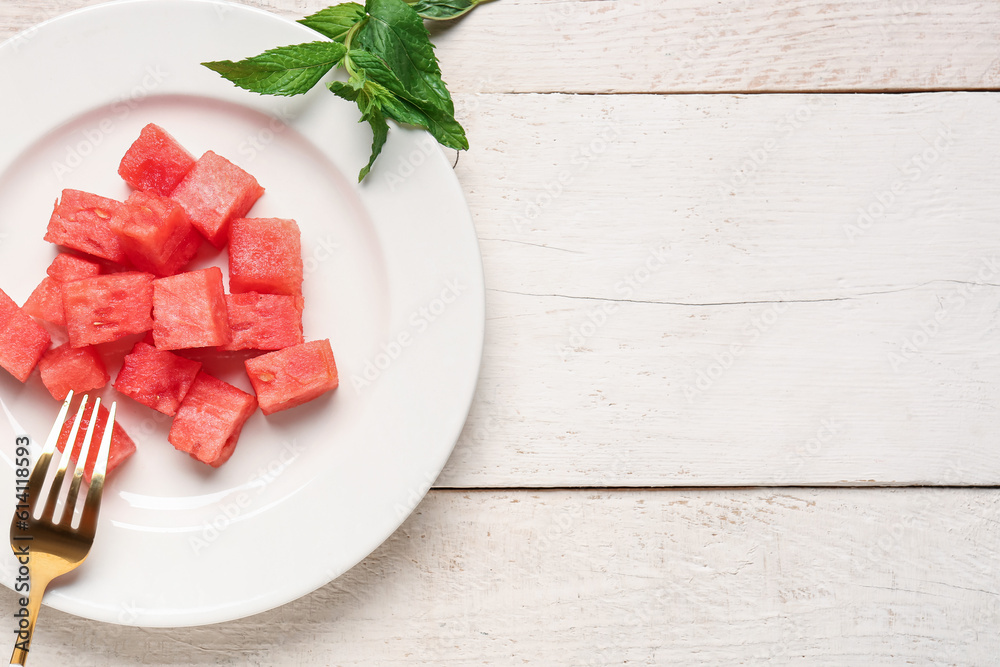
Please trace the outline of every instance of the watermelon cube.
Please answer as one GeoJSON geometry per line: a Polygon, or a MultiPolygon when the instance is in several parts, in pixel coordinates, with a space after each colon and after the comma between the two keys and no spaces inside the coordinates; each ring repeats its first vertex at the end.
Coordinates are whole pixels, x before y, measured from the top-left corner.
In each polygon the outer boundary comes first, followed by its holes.
{"type": "Polygon", "coordinates": [[[66,253],[59,253],[47,269],[48,276],[37,286],[23,306],[23,310],[30,315],[57,325],[66,326],[62,283],[99,275],[101,267],[97,264],[66,253]]]}
{"type": "Polygon", "coordinates": [[[128,335],[142,333],[152,328],[153,276],[147,273],[126,272],[83,279],[63,284],[65,310],[70,344],[74,347],[80,347],[113,341],[128,335]]]}
{"type": "Polygon", "coordinates": [[[100,267],[97,263],[66,253],[59,253],[47,269],[47,275],[57,281],[62,282],[68,282],[96,276],[100,274],[100,267]]]}
{"type": "Polygon", "coordinates": [[[67,189],[62,191],[62,197],[55,205],[44,239],[49,242],[65,246],[98,257],[122,264],[126,264],[128,260],[121,242],[109,225],[111,218],[124,206],[120,202],[82,191],[67,189]]]}
{"type": "Polygon", "coordinates": [[[170,195],[185,209],[196,229],[214,246],[221,249],[227,243],[230,220],[245,216],[264,191],[253,176],[214,152],[207,151],[170,195]]]}
{"type": "Polygon", "coordinates": [[[66,322],[63,301],[62,285],[56,280],[47,276],[42,281],[33,291],[24,304],[23,311],[29,315],[49,322],[56,325],[65,326],[66,322]]]}
{"type": "Polygon", "coordinates": [[[339,383],[337,370],[329,339],[301,344],[246,360],[245,365],[262,411],[266,415],[298,406],[314,399],[326,392],[336,389],[339,383]]]}
{"type": "Polygon", "coordinates": [[[225,382],[200,371],[178,410],[167,439],[176,449],[186,452],[192,457],[213,467],[218,467],[230,458],[234,451],[244,423],[256,411],[257,403],[253,396],[225,382]]]}
{"type": "Polygon", "coordinates": [[[150,123],[143,128],[138,139],[134,142],[125,154],[119,166],[118,173],[132,188],[142,191],[149,191],[162,196],[169,196],[195,164],[195,158],[169,134],[157,125],[150,123]]]}
{"type": "Polygon", "coordinates": [[[203,364],[199,362],[187,359],[166,351],[157,350],[154,346],[144,342],[138,342],[124,359],[123,364],[114,384],[115,389],[141,403],[168,416],[174,416],[203,364]]]}
{"type": "Polygon", "coordinates": [[[153,282],[153,336],[156,348],[163,350],[223,346],[228,345],[231,340],[222,274],[218,266],[158,279],[153,282]]]}
{"type": "Polygon", "coordinates": [[[231,223],[229,252],[230,286],[232,293],[255,292],[269,294],[302,295],[303,269],[300,232],[295,221],[275,218],[236,219],[231,223]]]}
{"type": "Polygon", "coordinates": [[[65,253],[59,253],[47,270],[48,275],[36,288],[22,307],[24,311],[30,315],[57,325],[66,326],[62,283],[99,275],[100,265],[65,253]]]}
{"type": "Polygon", "coordinates": [[[9,372],[21,382],[25,382],[52,341],[47,331],[32,319],[4,292],[0,289],[0,366],[9,372]]]}
{"type": "Polygon", "coordinates": [[[223,350],[277,350],[300,344],[304,341],[303,335],[302,316],[304,305],[303,297],[282,295],[260,294],[253,292],[238,294],[226,295],[229,325],[232,332],[232,342],[223,350]]]}
{"type": "Polygon", "coordinates": [[[103,361],[94,347],[73,348],[67,343],[46,352],[40,360],[39,367],[42,382],[56,400],[63,401],[71,389],[77,394],[104,387],[110,379],[103,361]]]}
{"type": "Polygon", "coordinates": [[[193,227],[183,208],[171,199],[154,194],[138,191],[133,193],[110,221],[110,226],[120,238],[125,252],[131,262],[136,268],[161,276],[173,275],[186,265],[196,254],[201,243],[201,236],[193,227]]]}
{"type": "MultiPolygon", "coordinates": [[[[108,476],[136,451],[135,443],[116,420],[110,446],[107,466],[106,477],[108,476]]],[[[98,409],[93,439],[88,451],[84,472],[85,480],[90,483],[100,448],[101,441],[110,413],[102,404],[98,409]]],[[[85,411],[71,453],[71,461],[76,462],[79,458],[87,429],[93,416],[93,403],[89,403],[85,411]]],[[[65,450],[76,414],[72,414],[64,424],[57,445],[60,452],[65,450]]]]}

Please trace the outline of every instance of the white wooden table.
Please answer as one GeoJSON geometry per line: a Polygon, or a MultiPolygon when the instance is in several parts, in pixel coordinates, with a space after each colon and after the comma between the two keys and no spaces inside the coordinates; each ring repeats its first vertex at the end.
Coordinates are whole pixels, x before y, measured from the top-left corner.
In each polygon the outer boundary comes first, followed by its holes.
{"type": "MultiPolygon", "coordinates": [[[[481,239],[488,287],[487,342],[477,400],[454,456],[426,499],[390,540],[348,574],[301,600],[241,621],[201,628],[152,630],[95,623],[48,610],[36,636],[32,665],[798,665],[992,665],[1000,661],[1000,448],[1000,189],[994,161],[999,152],[1000,4],[958,0],[714,1],[700,0],[497,0],[433,36],[473,147],[456,166],[481,239]]],[[[83,4],[88,0],[2,0],[0,39],[83,4]]],[[[256,0],[252,4],[294,17],[318,10],[327,0],[256,0]]],[[[0,613],[11,618],[14,594],[3,590],[0,613]]]]}

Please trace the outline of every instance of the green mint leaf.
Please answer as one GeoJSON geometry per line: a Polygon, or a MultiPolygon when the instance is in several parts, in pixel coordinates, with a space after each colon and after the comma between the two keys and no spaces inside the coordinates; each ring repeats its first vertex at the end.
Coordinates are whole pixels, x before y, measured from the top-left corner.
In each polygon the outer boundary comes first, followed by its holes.
{"type": "Polygon", "coordinates": [[[422,101],[420,96],[408,90],[399,78],[389,67],[385,60],[370,52],[360,49],[353,49],[348,54],[350,61],[359,71],[364,71],[364,79],[371,79],[380,83],[396,95],[422,101]]]}
{"type": "Polygon", "coordinates": [[[367,113],[371,107],[377,105],[386,117],[402,123],[428,129],[429,121],[426,116],[418,109],[400,99],[393,93],[381,85],[367,78],[367,73],[363,70],[359,70],[357,78],[352,78],[347,84],[337,81],[328,84],[329,89],[341,98],[351,101],[357,102],[363,116],[367,113]]]}
{"type": "Polygon", "coordinates": [[[361,91],[353,86],[340,81],[334,81],[327,84],[329,89],[338,96],[344,99],[352,102],[356,101],[361,91]]]}
{"type": "Polygon", "coordinates": [[[202,64],[242,88],[261,94],[290,96],[305,93],[310,89],[343,58],[346,52],[345,46],[335,42],[319,41],[273,49],[256,56],[236,62],[228,61],[207,62],[202,64]]]}
{"type": "Polygon", "coordinates": [[[362,5],[352,2],[348,2],[326,8],[316,13],[299,20],[298,22],[337,42],[343,43],[345,37],[350,28],[366,17],[365,9],[362,5]]]}
{"type": "Polygon", "coordinates": [[[419,0],[410,5],[421,18],[433,20],[448,20],[457,18],[467,13],[486,0],[419,0]]]}
{"type": "MultiPolygon", "coordinates": [[[[427,130],[430,130],[433,123],[424,113],[410,103],[397,97],[386,90],[386,96],[380,100],[383,112],[385,116],[401,123],[427,130]]],[[[379,84],[371,84],[376,87],[379,84]]]]}
{"type": "Polygon", "coordinates": [[[373,89],[376,85],[366,79],[362,71],[357,77],[353,77],[346,83],[336,81],[328,84],[328,88],[337,95],[344,99],[356,102],[362,115],[362,122],[372,111],[381,111],[381,100],[377,90],[373,89]]]}
{"type": "Polygon", "coordinates": [[[378,84],[395,98],[380,103],[387,115],[395,120],[427,129],[439,143],[457,150],[468,150],[468,142],[464,130],[452,114],[421,98],[405,87],[402,82],[383,60],[374,54],[361,50],[352,50],[349,54],[350,59],[359,71],[363,71],[366,78],[378,84]]]}
{"type": "Polygon", "coordinates": [[[367,121],[371,127],[373,134],[372,152],[368,164],[359,171],[359,183],[367,176],[386,142],[389,129],[382,111],[381,101],[394,100],[394,96],[376,83],[366,80],[361,73],[359,77],[352,77],[348,83],[337,81],[328,84],[329,89],[343,99],[356,102],[362,113],[361,122],[367,121]]]}
{"type": "Polygon", "coordinates": [[[376,159],[381,152],[386,142],[389,128],[384,116],[380,112],[374,111],[366,118],[372,129],[373,133],[372,151],[369,162],[359,173],[358,181],[361,182],[367,175],[370,171],[376,159]]]}
{"type": "Polygon", "coordinates": [[[370,18],[357,34],[357,46],[382,58],[414,98],[418,98],[436,107],[449,115],[454,115],[454,106],[450,95],[441,77],[440,69],[426,27],[417,12],[402,0],[367,0],[366,9],[370,18]]]}
{"type": "MultiPolygon", "coordinates": [[[[469,144],[463,127],[454,117],[435,107],[419,109],[427,119],[427,123],[418,125],[426,128],[437,141],[443,145],[458,150],[468,150],[469,144]]],[[[401,104],[406,105],[406,100],[400,100],[401,104]]]]}

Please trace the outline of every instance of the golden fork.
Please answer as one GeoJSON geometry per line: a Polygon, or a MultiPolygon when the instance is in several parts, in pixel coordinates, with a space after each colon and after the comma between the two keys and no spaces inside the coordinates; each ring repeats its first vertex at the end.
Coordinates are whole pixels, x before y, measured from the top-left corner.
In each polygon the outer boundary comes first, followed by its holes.
{"type": "Polygon", "coordinates": [[[88,396],[83,397],[72,426],[56,473],[45,497],[42,493],[44,482],[73,398],[71,390],[65,400],[40,456],[32,469],[26,489],[26,496],[20,495],[10,528],[11,546],[20,564],[27,566],[30,586],[26,608],[27,618],[18,613],[19,630],[10,664],[25,665],[42,598],[49,583],[54,579],[73,570],[85,560],[94,541],[111,440],[115,423],[116,403],[112,404],[78,525],[75,529],[72,524],[89,451],[98,417],[100,398],[96,398],[62,513],[57,520],[56,511],[66,472],[88,402],[88,396]],[[37,508],[43,502],[45,507],[36,519],[37,508]]]}

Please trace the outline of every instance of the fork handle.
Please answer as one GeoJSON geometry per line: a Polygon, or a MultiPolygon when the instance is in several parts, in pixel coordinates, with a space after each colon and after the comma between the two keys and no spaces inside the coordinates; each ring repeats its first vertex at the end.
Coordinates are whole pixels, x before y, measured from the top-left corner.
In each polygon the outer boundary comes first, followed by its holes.
{"type": "Polygon", "coordinates": [[[25,665],[33,635],[35,625],[39,612],[43,596],[52,578],[45,578],[32,572],[30,582],[28,612],[28,625],[26,630],[18,632],[15,647],[10,660],[10,665],[25,665]]]}

